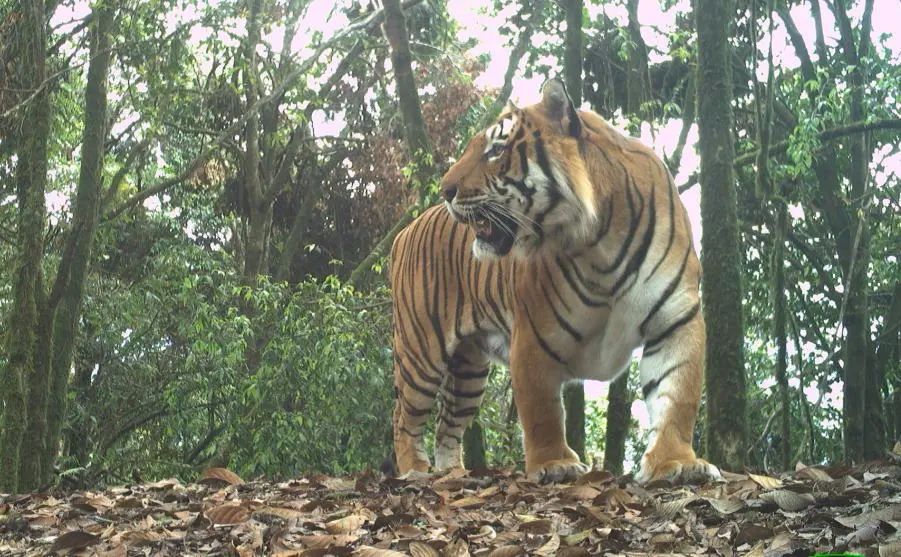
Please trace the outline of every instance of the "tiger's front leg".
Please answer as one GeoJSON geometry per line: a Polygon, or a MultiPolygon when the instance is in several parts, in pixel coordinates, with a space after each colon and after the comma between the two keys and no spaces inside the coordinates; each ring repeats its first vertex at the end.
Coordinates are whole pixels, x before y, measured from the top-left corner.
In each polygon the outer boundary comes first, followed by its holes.
{"type": "Polygon", "coordinates": [[[649,410],[651,425],[651,437],[636,480],[642,483],[654,480],[667,480],[677,483],[699,483],[722,478],[717,467],[696,456],[692,446],[692,437],[700,402],[705,354],[705,332],[703,318],[697,305],[647,340],[640,366],[640,377],[644,399],[649,410]]]}
{"type": "Polygon", "coordinates": [[[589,470],[588,466],[581,462],[577,454],[567,445],[565,437],[564,414],[561,391],[564,380],[568,377],[565,366],[553,358],[535,342],[515,333],[511,348],[510,369],[514,396],[523,431],[526,463],[526,472],[530,479],[541,483],[574,480],[589,470]]]}

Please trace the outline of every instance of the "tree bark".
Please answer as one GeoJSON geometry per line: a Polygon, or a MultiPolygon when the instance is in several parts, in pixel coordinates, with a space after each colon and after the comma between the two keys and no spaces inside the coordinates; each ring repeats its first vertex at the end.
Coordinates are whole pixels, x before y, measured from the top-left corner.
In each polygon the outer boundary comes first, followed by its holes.
{"type": "Polygon", "coordinates": [[[786,295],[785,288],[785,263],[784,251],[787,228],[787,208],[784,202],[779,201],[777,208],[777,221],[773,238],[773,249],[771,263],[772,272],[773,334],[777,347],[776,376],[781,403],[780,430],[780,470],[789,470],[791,457],[791,436],[790,419],[791,399],[788,382],[787,371],[786,295]]]}
{"type": "Polygon", "coordinates": [[[0,437],[0,491],[11,492],[32,490],[38,486],[20,480],[20,474],[25,467],[23,457],[32,455],[31,448],[23,444],[28,421],[27,387],[34,372],[35,328],[38,321],[37,291],[43,288],[40,272],[45,218],[45,191],[47,180],[48,142],[51,118],[49,92],[43,84],[46,78],[47,18],[42,0],[31,0],[22,4],[22,18],[18,44],[20,81],[23,91],[35,91],[22,112],[22,135],[20,139],[16,175],[18,205],[16,266],[14,274],[12,307],[7,318],[7,363],[3,371],[4,401],[0,437]]]}
{"type": "Polygon", "coordinates": [[[477,412],[471,424],[464,432],[463,441],[464,467],[469,470],[483,469],[487,468],[487,459],[483,428],[480,423],[478,412],[477,412]]]}
{"type": "Polygon", "coordinates": [[[610,383],[608,394],[608,404],[606,421],[604,460],[603,465],[604,469],[618,475],[623,474],[623,465],[625,457],[625,443],[627,438],[631,414],[631,394],[628,387],[628,371],[616,380],[610,383]]]}
{"type": "Polygon", "coordinates": [[[695,15],[698,40],[698,61],[697,90],[705,93],[698,96],[698,110],[701,197],[703,285],[703,305],[707,336],[706,364],[707,408],[707,456],[713,463],[732,470],[739,470],[743,467],[747,444],[746,415],[746,394],[743,345],[743,327],[741,297],[741,252],[738,228],[735,183],[733,171],[734,149],[731,101],[732,93],[729,38],[733,28],[734,6],[733,1],[713,0],[696,0],[695,15]]]}
{"type": "Polygon", "coordinates": [[[66,259],[61,261],[58,272],[53,292],[62,291],[53,324],[52,339],[53,350],[50,365],[50,394],[48,404],[48,425],[46,433],[46,447],[49,463],[54,463],[58,452],[60,433],[66,415],[67,390],[86,279],[98,222],[103,175],[104,147],[107,135],[107,77],[112,55],[111,38],[114,16],[113,2],[97,4],[91,20],[91,60],[89,65],[85,90],[85,109],[80,171],[73,211],[73,221],[67,240],[66,259]]]}
{"type": "MultiPolygon", "coordinates": [[[[582,102],[582,71],[583,47],[582,26],[583,0],[565,0],[566,31],[564,57],[564,72],[566,89],[576,107],[580,107],[582,102]]],[[[565,386],[563,395],[565,410],[565,426],[567,442],[571,449],[575,451],[581,459],[585,460],[585,410],[584,387],[582,383],[576,382],[565,386]]]]}
{"type": "Polygon", "coordinates": [[[434,166],[432,145],[422,116],[419,95],[412,68],[412,56],[410,50],[408,32],[400,0],[383,0],[385,18],[383,29],[391,51],[391,58],[400,109],[403,121],[405,142],[414,167],[414,187],[418,188],[420,200],[424,199],[428,189],[426,185],[434,178],[434,166]]]}

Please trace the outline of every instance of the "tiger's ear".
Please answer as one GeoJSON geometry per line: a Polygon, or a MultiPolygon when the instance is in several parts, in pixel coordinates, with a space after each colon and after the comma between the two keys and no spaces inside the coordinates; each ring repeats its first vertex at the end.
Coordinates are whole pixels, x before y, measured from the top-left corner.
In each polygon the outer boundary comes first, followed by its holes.
{"type": "Polygon", "coordinates": [[[562,129],[572,137],[580,137],[582,132],[582,124],[572,100],[567,93],[565,86],[561,80],[552,78],[546,81],[542,87],[542,104],[549,119],[561,125],[562,129]]]}

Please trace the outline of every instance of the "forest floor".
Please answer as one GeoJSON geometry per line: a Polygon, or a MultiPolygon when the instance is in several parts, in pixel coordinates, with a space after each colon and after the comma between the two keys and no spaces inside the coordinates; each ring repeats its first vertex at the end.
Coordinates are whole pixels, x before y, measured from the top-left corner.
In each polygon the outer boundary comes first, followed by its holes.
{"type": "Polygon", "coordinates": [[[817,552],[844,551],[866,555],[901,556],[901,457],[892,454],[888,460],[859,467],[804,468],[776,477],[747,474],[727,474],[724,482],[702,486],[640,485],[601,471],[591,472],[572,485],[537,485],[511,471],[455,472],[443,476],[389,479],[370,473],[348,478],[309,476],[281,483],[245,482],[225,469],[209,469],[195,484],[171,480],[91,491],[0,496],[0,555],[237,555],[318,556],[329,555],[390,556],[541,555],[701,555],[808,556],[817,552]]]}

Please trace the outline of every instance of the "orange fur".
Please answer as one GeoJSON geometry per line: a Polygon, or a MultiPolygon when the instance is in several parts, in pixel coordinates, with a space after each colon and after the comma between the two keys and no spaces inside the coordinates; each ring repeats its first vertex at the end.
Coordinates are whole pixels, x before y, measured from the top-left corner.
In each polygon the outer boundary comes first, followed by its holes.
{"type": "Polygon", "coordinates": [[[646,347],[640,370],[656,430],[638,476],[644,481],[661,476],[678,481],[716,477],[716,468],[696,458],[690,443],[700,399],[705,337],[698,296],[700,265],[692,247],[690,227],[669,173],[649,148],[616,132],[593,112],[575,112],[561,100],[562,86],[547,85],[542,103],[521,109],[509,107],[494,126],[476,136],[442,180],[447,206],[429,209],[397,237],[392,250],[391,263],[395,326],[395,382],[398,398],[394,416],[396,457],[399,471],[426,470],[431,466],[422,443],[424,424],[437,397],[441,399],[436,444],[436,467],[462,466],[459,438],[474,414],[486,385],[489,359],[509,364],[524,437],[527,473],[543,482],[573,479],[588,469],[565,443],[560,392],[563,382],[584,378],[611,380],[624,370],[634,347],[646,347]]]}

